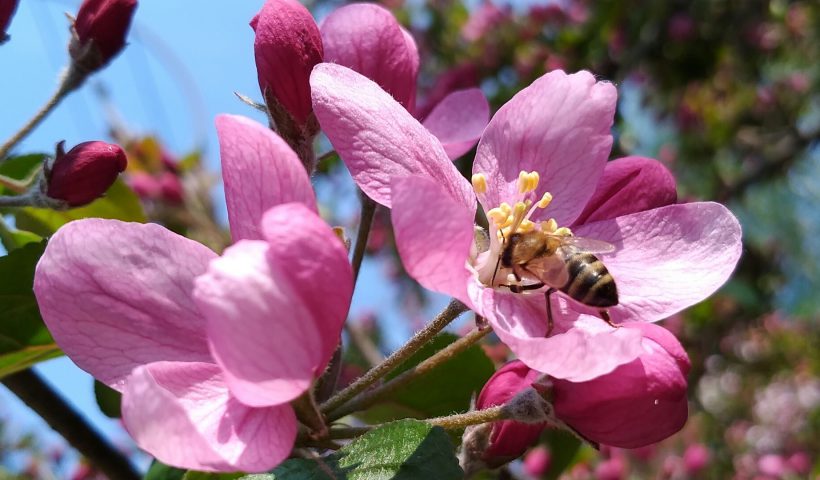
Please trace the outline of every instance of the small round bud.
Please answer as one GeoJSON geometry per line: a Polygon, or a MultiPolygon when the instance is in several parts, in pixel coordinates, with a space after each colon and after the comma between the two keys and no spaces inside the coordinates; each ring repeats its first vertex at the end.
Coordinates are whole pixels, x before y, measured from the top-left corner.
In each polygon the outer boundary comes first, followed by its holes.
{"type": "Polygon", "coordinates": [[[518,420],[506,420],[492,423],[488,446],[484,451],[482,459],[492,469],[520,457],[538,438],[545,427],[546,423],[535,423],[546,421],[548,412],[538,411],[538,407],[548,407],[547,403],[531,386],[541,374],[533,370],[517,360],[506,364],[489,379],[480,393],[476,405],[477,410],[499,405],[504,405],[505,412],[518,420]]]}
{"type": "Polygon", "coordinates": [[[127,159],[125,153],[118,145],[97,141],[80,143],[65,154],[62,148],[62,141],[58,146],[57,154],[46,174],[47,187],[45,192],[48,197],[65,202],[69,207],[78,207],[89,203],[103,195],[116,179],[119,173],[127,167],[127,159]]]}
{"type": "Polygon", "coordinates": [[[89,70],[95,70],[105,65],[124,48],[126,38],[137,4],[137,0],[85,0],[80,7],[73,28],[75,36],[69,46],[69,52],[75,61],[81,63],[89,70]]]}
{"type": "Polygon", "coordinates": [[[526,473],[534,477],[540,478],[542,476],[548,471],[551,463],[551,456],[549,451],[544,445],[539,445],[531,450],[525,457],[524,462],[524,469],[526,473]]]}
{"type": "Polygon", "coordinates": [[[701,443],[696,443],[688,446],[683,455],[683,461],[687,474],[691,476],[696,476],[707,466],[711,456],[709,449],[701,443]]]}

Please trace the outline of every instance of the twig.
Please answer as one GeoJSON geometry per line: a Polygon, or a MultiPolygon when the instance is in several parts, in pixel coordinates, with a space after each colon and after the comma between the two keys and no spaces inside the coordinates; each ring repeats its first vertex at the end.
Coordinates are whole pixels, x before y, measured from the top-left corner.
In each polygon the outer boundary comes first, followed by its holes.
{"type": "Polygon", "coordinates": [[[328,421],[332,421],[371,406],[386,395],[411,382],[458,355],[477,342],[493,330],[490,328],[474,330],[436,353],[414,367],[404,372],[382,385],[361,395],[355,399],[328,413],[328,421]]]}
{"type": "Polygon", "coordinates": [[[83,417],[64,401],[62,397],[58,394],[33,371],[26,370],[3,377],[2,383],[40,416],[98,469],[111,479],[138,480],[142,478],[123,454],[114,448],[97,432],[89,425],[83,417]]]}
{"type": "Polygon", "coordinates": [[[403,362],[429,341],[438,333],[462,313],[467,310],[466,306],[459,301],[454,299],[448,304],[446,308],[429,323],[425,328],[418,332],[405,344],[381,363],[370,370],[346,388],[336,394],[320,406],[321,411],[326,414],[336,409],[370,386],[403,362]]]}

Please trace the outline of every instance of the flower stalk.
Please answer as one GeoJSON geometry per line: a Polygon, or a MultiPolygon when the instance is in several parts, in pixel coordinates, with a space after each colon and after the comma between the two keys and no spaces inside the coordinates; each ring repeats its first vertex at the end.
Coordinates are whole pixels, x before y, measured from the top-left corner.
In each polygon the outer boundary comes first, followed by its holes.
{"type": "Polygon", "coordinates": [[[337,409],[327,415],[328,420],[332,421],[350,414],[367,408],[397,389],[410,383],[428,373],[440,365],[448,361],[461,353],[471,346],[475,344],[491,332],[492,328],[476,329],[462,337],[420,363],[415,367],[404,372],[382,385],[361,395],[337,409]]]}
{"type": "Polygon", "coordinates": [[[369,387],[388,373],[393,370],[411,356],[460,315],[467,310],[466,306],[459,301],[454,299],[423,329],[416,333],[410,340],[381,363],[370,370],[350,385],[336,394],[321,405],[320,410],[326,414],[338,408],[369,387]]]}

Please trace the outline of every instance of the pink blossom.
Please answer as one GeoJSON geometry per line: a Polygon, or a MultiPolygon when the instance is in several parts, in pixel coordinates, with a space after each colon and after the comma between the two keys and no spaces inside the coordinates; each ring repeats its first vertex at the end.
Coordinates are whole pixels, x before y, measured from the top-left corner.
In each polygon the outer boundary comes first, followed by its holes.
{"type": "Polygon", "coordinates": [[[708,466],[711,458],[711,452],[706,446],[700,443],[694,443],[687,447],[683,455],[683,460],[687,474],[691,476],[696,476],[708,466]]]}
{"type": "MultiPolygon", "coordinates": [[[[482,459],[489,468],[496,468],[521,456],[539,437],[546,424],[528,424],[510,420],[493,422],[487,449],[483,453],[482,459]]],[[[540,374],[518,361],[508,363],[498,370],[487,382],[479,394],[476,404],[476,409],[482,409],[505,404],[523,390],[532,386],[540,374]]]]}
{"type": "Polygon", "coordinates": [[[528,452],[524,459],[524,469],[530,476],[540,477],[546,474],[551,464],[551,455],[549,450],[543,445],[538,445],[529,452],[528,452]]]}
{"type": "Polygon", "coordinates": [[[626,463],[622,457],[614,457],[605,460],[598,464],[595,469],[595,478],[598,480],[623,480],[626,476],[626,463]]]}
{"type": "Polygon", "coordinates": [[[34,288],[43,318],[59,346],[81,368],[123,394],[123,422],[139,446],[166,464],[206,471],[266,471],[285,459],[292,449],[298,423],[289,402],[302,394],[323,370],[336,347],[352,293],[352,279],[346,251],[329,227],[318,216],[309,178],[293,151],[274,132],[245,118],[225,115],[216,119],[233,243],[221,257],[202,245],[157,226],[91,218],[68,223],[53,236],[36,269],[34,288]]]}
{"type": "Polygon", "coordinates": [[[505,285],[509,271],[495,272],[503,245],[497,222],[512,220],[535,230],[569,226],[575,235],[613,244],[616,251],[599,256],[616,281],[619,304],[608,309],[613,322],[656,322],[706,298],[728,279],[741,252],[740,227],[734,216],[722,205],[709,202],[675,204],[674,182],[669,172],[656,161],[636,157],[606,162],[612,143],[611,132],[616,99],[615,87],[584,72],[568,75],[558,70],[543,76],[513,97],[492,119],[481,137],[473,167],[476,190],[453,166],[440,142],[396,101],[367,78],[336,64],[319,64],[311,76],[314,110],[322,128],[364,192],[377,202],[391,208],[397,245],[407,271],[426,288],[453,296],[487,319],[501,340],[529,367],[556,377],[579,382],[595,378],[637,358],[642,351],[640,331],[630,328],[614,328],[602,321],[596,309],[587,307],[559,292],[550,296],[555,325],[549,333],[544,289],[515,294],[505,285]],[[473,220],[477,206],[476,195],[489,219],[489,232],[477,235],[473,220]]]}
{"type": "MultiPolygon", "coordinates": [[[[345,66],[371,79],[389,93],[411,113],[416,114],[416,85],[420,61],[417,47],[410,33],[400,26],[393,15],[383,7],[373,4],[356,3],[336,9],[320,25],[325,61],[345,66]]],[[[449,158],[456,159],[471,149],[479,138],[489,119],[489,104],[480,89],[471,88],[452,92],[440,100],[424,117],[423,125],[440,140],[449,158]]]]}
{"type": "Polygon", "coordinates": [[[498,7],[490,0],[484,0],[476,10],[472,12],[467,22],[462,26],[461,35],[464,39],[470,42],[475,42],[479,40],[491,30],[496,28],[510,17],[509,5],[503,10],[498,7]]]}

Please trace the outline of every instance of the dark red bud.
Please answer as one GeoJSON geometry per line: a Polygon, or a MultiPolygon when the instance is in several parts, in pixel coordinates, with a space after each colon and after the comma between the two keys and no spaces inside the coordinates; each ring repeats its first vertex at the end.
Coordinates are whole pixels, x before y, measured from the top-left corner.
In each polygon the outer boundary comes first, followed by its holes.
{"type": "Polygon", "coordinates": [[[8,38],[6,31],[14,14],[19,0],[0,0],[0,45],[8,38]]]}
{"type": "Polygon", "coordinates": [[[65,154],[59,149],[48,177],[47,197],[63,201],[72,207],[78,207],[89,203],[103,195],[127,166],[127,159],[125,153],[118,145],[97,141],[80,143],[65,154]]]}
{"type": "Polygon", "coordinates": [[[313,67],[322,61],[323,55],[322,39],[318,27],[309,11],[296,0],[268,0],[250,23],[255,32],[254,50],[259,84],[272,115],[281,129],[282,119],[276,118],[280,105],[300,125],[305,125],[312,111],[309,78],[313,67]]]}
{"type": "Polygon", "coordinates": [[[99,55],[94,63],[93,67],[97,68],[107,63],[125,47],[125,41],[137,4],[137,0],[85,0],[79,9],[74,26],[77,37],[78,44],[71,43],[70,51],[75,60],[81,55],[91,42],[99,55]]]}

